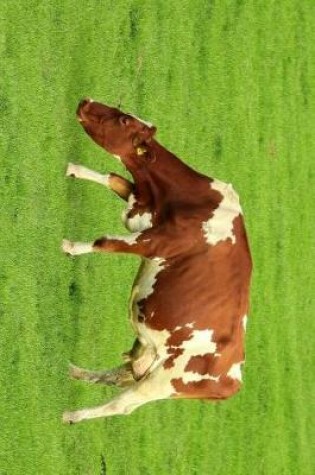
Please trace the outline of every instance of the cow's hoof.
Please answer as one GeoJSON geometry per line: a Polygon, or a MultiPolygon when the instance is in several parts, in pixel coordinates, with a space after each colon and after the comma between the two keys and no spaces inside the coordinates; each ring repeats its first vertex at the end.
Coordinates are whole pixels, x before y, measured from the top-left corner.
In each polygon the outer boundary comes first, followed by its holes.
{"type": "Polygon", "coordinates": [[[64,411],[62,419],[63,423],[71,425],[78,421],[76,421],[76,417],[75,413],[67,411],[64,411]]]}
{"type": "Polygon", "coordinates": [[[76,366],[71,363],[69,363],[69,377],[73,379],[82,379],[82,378],[84,371],[85,370],[81,370],[83,369],[76,366]]]}
{"type": "Polygon", "coordinates": [[[66,171],[66,176],[69,177],[75,178],[76,176],[76,170],[77,166],[72,163],[69,163],[66,171]]]}
{"type": "Polygon", "coordinates": [[[62,241],[62,245],[61,248],[63,252],[69,255],[74,255],[74,243],[71,241],[65,239],[62,241]]]}

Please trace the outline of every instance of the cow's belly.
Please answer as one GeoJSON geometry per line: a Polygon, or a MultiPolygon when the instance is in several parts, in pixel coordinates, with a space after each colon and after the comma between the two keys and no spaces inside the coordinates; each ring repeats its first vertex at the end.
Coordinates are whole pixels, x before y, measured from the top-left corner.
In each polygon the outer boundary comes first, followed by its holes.
{"type": "Polygon", "coordinates": [[[144,333],[143,329],[146,325],[147,320],[154,317],[154,308],[149,316],[144,314],[142,310],[144,304],[149,298],[153,296],[158,279],[158,277],[165,267],[165,260],[161,258],[155,258],[153,259],[143,259],[132,289],[130,304],[130,316],[133,327],[137,333],[144,333]]]}
{"type": "Polygon", "coordinates": [[[217,264],[207,258],[207,253],[196,256],[187,256],[179,261],[171,263],[160,259],[153,261],[145,261],[140,270],[134,285],[132,303],[132,319],[135,327],[145,324],[150,329],[160,331],[167,330],[172,332],[176,328],[191,324],[200,329],[212,328],[217,332],[229,334],[233,329],[235,319],[241,318],[248,312],[248,297],[249,277],[248,273],[238,261],[230,256],[226,261],[221,259],[217,264]]]}
{"type": "Polygon", "coordinates": [[[142,305],[150,296],[154,296],[155,288],[159,273],[163,271],[165,263],[163,259],[158,258],[154,259],[143,259],[142,263],[132,289],[130,304],[130,315],[131,323],[141,344],[142,352],[141,356],[132,362],[134,373],[140,377],[144,375],[150,369],[151,373],[161,360],[166,358],[166,342],[170,335],[169,330],[159,331],[151,328],[147,323],[149,319],[154,317],[154,311],[149,315],[145,315],[142,311],[142,305]]]}

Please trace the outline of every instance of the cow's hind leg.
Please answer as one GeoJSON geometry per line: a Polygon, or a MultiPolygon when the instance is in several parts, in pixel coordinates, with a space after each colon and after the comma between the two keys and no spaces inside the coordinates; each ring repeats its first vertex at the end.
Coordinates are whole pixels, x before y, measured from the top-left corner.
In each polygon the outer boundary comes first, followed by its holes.
{"type": "Polygon", "coordinates": [[[119,387],[123,387],[128,386],[134,383],[135,381],[133,374],[131,363],[127,363],[125,364],[113,369],[104,371],[93,371],[86,369],[78,367],[70,363],[69,370],[69,376],[74,379],[81,380],[93,383],[118,386],[119,387]]]}
{"type": "Polygon", "coordinates": [[[93,371],[83,368],[78,367],[72,364],[69,365],[69,376],[74,379],[82,380],[93,383],[98,383],[108,385],[114,385],[120,387],[128,386],[140,379],[145,375],[154,361],[156,356],[156,354],[151,347],[144,346],[137,337],[130,351],[123,353],[123,357],[125,364],[109,370],[97,371],[93,371]]]}
{"type": "Polygon", "coordinates": [[[66,172],[66,176],[70,177],[83,179],[95,182],[107,187],[113,191],[124,200],[128,200],[131,192],[133,191],[134,185],[130,182],[124,178],[116,174],[112,173],[104,175],[89,169],[81,165],[69,163],[66,172]]]}
{"type": "Polygon", "coordinates": [[[66,423],[76,423],[84,420],[117,415],[124,415],[129,414],[142,405],[157,400],[165,399],[171,397],[172,393],[167,382],[160,379],[161,374],[156,375],[152,374],[146,378],[133,384],[130,388],[126,389],[120,394],[104,405],[71,412],[65,412],[63,415],[63,421],[66,423]]]}

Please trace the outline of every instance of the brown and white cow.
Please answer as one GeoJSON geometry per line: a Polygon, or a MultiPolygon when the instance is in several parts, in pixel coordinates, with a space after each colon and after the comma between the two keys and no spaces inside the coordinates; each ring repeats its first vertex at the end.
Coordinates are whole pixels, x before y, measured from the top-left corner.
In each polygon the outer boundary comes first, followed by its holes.
{"type": "Polygon", "coordinates": [[[238,195],[230,185],[198,173],[185,164],[153,138],[156,130],[152,125],[117,109],[86,99],[79,104],[77,116],[88,135],[98,144],[121,161],[131,174],[133,183],[115,174],[102,175],[79,165],[68,164],[67,175],[95,181],[111,189],[128,203],[123,220],[130,233],[125,236],[105,236],[89,243],[63,241],[63,252],[73,255],[95,252],[114,252],[131,253],[141,257],[142,262],[131,293],[130,320],[137,337],[133,347],[125,356],[125,364],[112,370],[95,372],[72,366],[69,371],[72,377],[89,381],[126,387],[121,393],[102,406],[64,413],[64,421],[70,423],[98,417],[130,413],[138,407],[151,401],[170,398],[195,398],[213,400],[226,399],[238,392],[241,385],[241,367],[244,362],[244,338],[249,302],[249,290],[252,264],[238,195]]]}

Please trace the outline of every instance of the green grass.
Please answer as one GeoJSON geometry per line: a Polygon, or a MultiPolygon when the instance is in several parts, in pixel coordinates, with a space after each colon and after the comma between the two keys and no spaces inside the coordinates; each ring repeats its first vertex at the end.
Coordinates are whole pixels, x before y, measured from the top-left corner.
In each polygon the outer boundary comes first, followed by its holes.
{"type": "Polygon", "coordinates": [[[310,301],[314,290],[314,171],[315,149],[314,4],[313,0],[209,1],[60,1],[1,1],[0,19],[0,149],[1,262],[0,273],[0,475],[95,475],[102,474],[102,455],[106,460],[108,474],[235,475],[310,475],[314,473],[314,420],[314,302],[310,301]],[[86,241],[104,234],[123,231],[120,216],[123,205],[115,196],[95,184],[64,179],[67,161],[79,162],[97,170],[121,172],[121,166],[89,140],[75,120],[76,103],[87,94],[112,105],[122,101],[123,108],[153,122],[158,128],[158,139],[188,163],[207,174],[232,182],[240,194],[246,215],[255,267],[244,388],[236,398],[216,405],[193,401],[165,401],[145,406],[128,417],[116,417],[70,426],[61,425],[61,411],[102,403],[116,392],[112,389],[95,387],[68,380],[67,361],[91,368],[108,368],[120,363],[120,354],[129,348],[134,338],[127,317],[127,302],[138,259],[128,256],[85,256],[69,260],[59,251],[62,237],[86,241]]]}

